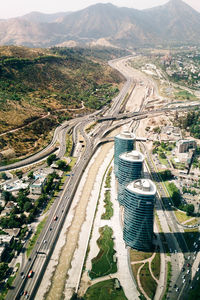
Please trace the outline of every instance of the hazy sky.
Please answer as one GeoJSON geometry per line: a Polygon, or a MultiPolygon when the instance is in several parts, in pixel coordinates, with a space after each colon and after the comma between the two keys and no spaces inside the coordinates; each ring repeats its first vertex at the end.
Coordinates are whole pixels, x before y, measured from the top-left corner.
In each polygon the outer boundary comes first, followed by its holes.
{"type": "MultiPolygon", "coordinates": [[[[122,6],[139,9],[143,9],[164,4],[169,0],[2,0],[0,11],[0,18],[7,18],[19,16],[23,15],[32,11],[39,11],[45,13],[51,13],[63,11],[74,11],[79,10],[96,3],[107,3],[109,2],[113,4],[121,7],[122,6]]],[[[188,4],[200,12],[200,0],[183,0],[188,4]]]]}

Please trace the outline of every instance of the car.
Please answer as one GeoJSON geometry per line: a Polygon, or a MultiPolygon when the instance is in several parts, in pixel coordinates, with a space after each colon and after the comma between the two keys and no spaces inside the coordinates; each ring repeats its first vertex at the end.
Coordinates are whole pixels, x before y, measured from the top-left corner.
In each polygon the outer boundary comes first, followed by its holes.
{"type": "Polygon", "coordinates": [[[183,275],[182,278],[183,280],[185,277],[185,275],[183,275]]]}
{"type": "Polygon", "coordinates": [[[182,266],[182,272],[186,271],[185,270],[184,266],[183,268],[182,266]]]}
{"type": "Polygon", "coordinates": [[[187,267],[190,267],[190,265],[191,264],[187,263],[187,267]]]}
{"type": "Polygon", "coordinates": [[[176,289],[176,292],[180,291],[179,290],[178,286],[176,289]]]}
{"type": "Polygon", "coordinates": [[[25,290],[23,295],[26,296],[28,292],[26,291],[25,290]]]}
{"type": "Polygon", "coordinates": [[[191,273],[190,272],[190,270],[187,270],[187,274],[191,273]]]}
{"type": "Polygon", "coordinates": [[[47,243],[47,240],[44,240],[43,242],[44,244],[47,243]]]}
{"type": "Polygon", "coordinates": [[[54,221],[56,221],[58,217],[55,215],[54,217],[54,221]]]}
{"type": "Polygon", "coordinates": [[[24,272],[21,272],[20,275],[23,276],[24,274],[24,272]]]}
{"type": "Polygon", "coordinates": [[[187,280],[183,279],[183,283],[185,283],[185,281],[187,280]]]}
{"type": "Polygon", "coordinates": [[[24,273],[21,277],[23,280],[25,277],[24,273]]]}
{"type": "Polygon", "coordinates": [[[199,280],[199,277],[197,277],[197,280],[199,280]]]}
{"type": "Polygon", "coordinates": [[[190,256],[188,256],[188,261],[190,258],[190,256]]]}
{"type": "Polygon", "coordinates": [[[33,274],[33,270],[30,270],[28,274],[28,278],[31,278],[33,274]]]}
{"type": "Polygon", "coordinates": [[[50,230],[51,232],[52,228],[51,226],[49,230],[50,230]]]}
{"type": "Polygon", "coordinates": [[[198,272],[200,268],[198,267],[196,271],[198,272]]]}

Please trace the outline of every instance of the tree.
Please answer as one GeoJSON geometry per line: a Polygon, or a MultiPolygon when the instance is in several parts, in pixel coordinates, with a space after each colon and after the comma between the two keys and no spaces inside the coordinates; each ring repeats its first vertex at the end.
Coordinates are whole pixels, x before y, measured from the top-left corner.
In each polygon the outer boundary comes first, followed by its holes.
{"type": "Polygon", "coordinates": [[[0,281],[2,281],[4,279],[7,272],[9,268],[8,265],[8,263],[1,262],[0,265],[0,281]]]}
{"type": "Polygon", "coordinates": [[[5,180],[9,179],[8,178],[5,172],[4,172],[2,173],[1,174],[1,178],[5,180]]]}
{"type": "Polygon", "coordinates": [[[161,172],[160,173],[160,174],[162,178],[164,181],[169,180],[173,178],[173,176],[170,170],[166,170],[161,172]]]}
{"type": "Polygon", "coordinates": [[[16,171],[15,173],[18,177],[19,179],[22,178],[23,172],[20,170],[16,171]]]}
{"type": "Polygon", "coordinates": [[[53,162],[53,160],[54,162],[57,158],[55,154],[51,154],[47,159],[47,163],[49,167],[53,162]]]}
{"type": "Polygon", "coordinates": [[[186,207],[186,212],[188,216],[192,216],[194,212],[194,205],[192,204],[188,204],[186,207]]]}
{"type": "Polygon", "coordinates": [[[27,200],[24,204],[24,208],[23,206],[24,211],[28,212],[28,210],[29,212],[32,207],[32,203],[28,201],[27,200]]]}
{"type": "Polygon", "coordinates": [[[61,170],[65,170],[67,166],[65,161],[61,160],[60,159],[57,163],[59,169],[61,170]]]}
{"type": "Polygon", "coordinates": [[[161,152],[160,154],[160,158],[165,159],[166,157],[165,153],[161,152]]]}
{"type": "Polygon", "coordinates": [[[6,202],[15,200],[15,199],[11,192],[5,191],[3,191],[2,194],[3,198],[6,202]]]}
{"type": "Polygon", "coordinates": [[[28,178],[33,179],[34,178],[33,171],[32,171],[28,173],[28,178]]]}

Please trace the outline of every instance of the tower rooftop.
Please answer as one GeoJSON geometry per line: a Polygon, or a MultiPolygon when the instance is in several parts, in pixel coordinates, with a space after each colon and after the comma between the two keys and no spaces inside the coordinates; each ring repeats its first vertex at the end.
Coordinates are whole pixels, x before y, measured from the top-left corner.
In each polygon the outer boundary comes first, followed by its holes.
{"type": "Polygon", "coordinates": [[[133,132],[127,131],[123,131],[115,137],[118,137],[116,138],[127,139],[131,139],[135,140],[136,137],[135,134],[131,133],[133,132]]]}
{"type": "Polygon", "coordinates": [[[143,154],[136,150],[132,150],[134,151],[122,153],[119,157],[121,159],[132,162],[142,162],[144,161],[144,157],[143,154]]]}
{"type": "Polygon", "coordinates": [[[155,195],[156,193],[156,187],[154,183],[151,180],[147,179],[139,179],[137,180],[136,180],[127,185],[127,189],[132,192],[134,193],[146,195],[155,195]]]}

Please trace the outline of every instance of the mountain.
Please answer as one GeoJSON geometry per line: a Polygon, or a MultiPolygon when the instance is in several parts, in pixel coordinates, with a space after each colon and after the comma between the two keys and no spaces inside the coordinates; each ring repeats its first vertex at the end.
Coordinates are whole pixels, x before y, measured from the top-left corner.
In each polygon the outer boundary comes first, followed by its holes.
{"type": "Polygon", "coordinates": [[[154,46],[162,44],[199,44],[200,40],[200,13],[199,13],[181,0],[171,0],[164,5],[144,10],[139,10],[127,8],[120,8],[108,3],[106,4],[96,4],[79,11],[74,12],[51,14],[43,14],[36,12],[31,13],[19,18],[4,20],[0,20],[0,45],[9,45],[11,44],[24,45],[34,47],[48,47],[56,45],[85,45],[101,44],[102,42],[106,45],[110,45],[129,48],[140,46],[154,46]]]}
{"type": "Polygon", "coordinates": [[[52,129],[59,125],[63,121],[76,115],[85,113],[94,109],[98,109],[111,101],[118,91],[118,86],[124,79],[119,73],[111,68],[101,59],[105,58],[107,60],[128,54],[118,49],[102,51],[99,49],[71,49],[61,48],[43,49],[29,48],[20,46],[2,46],[0,49],[0,163],[5,163],[8,158],[14,158],[33,153],[44,147],[51,140],[52,134],[52,129]],[[9,131],[14,129],[19,129],[13,133],[9,131]]]}
{"type": "Polygon", "coordinates": [[[149,26],[150,31],[162,41],[164,37],[165,41],[173,42],[185,42],[192,43],[196,41],[199,42],[200,40],[200,13],[199,13],[181,0],[171,0],[167,4],[152,9],[144,10],[144,17],[151,21],[151,25],[150,23],[149,26]]]}
{"type": "Polygon", "coordinates": [[[32,22],[40,23],[44,23],[59,22],[64,17],[70,14],[72,12],[62,12],[50,14],[48,14],[37,12],[32,12],[30,13],[25,15],[19,18],[21,19],[32,22]]]}

